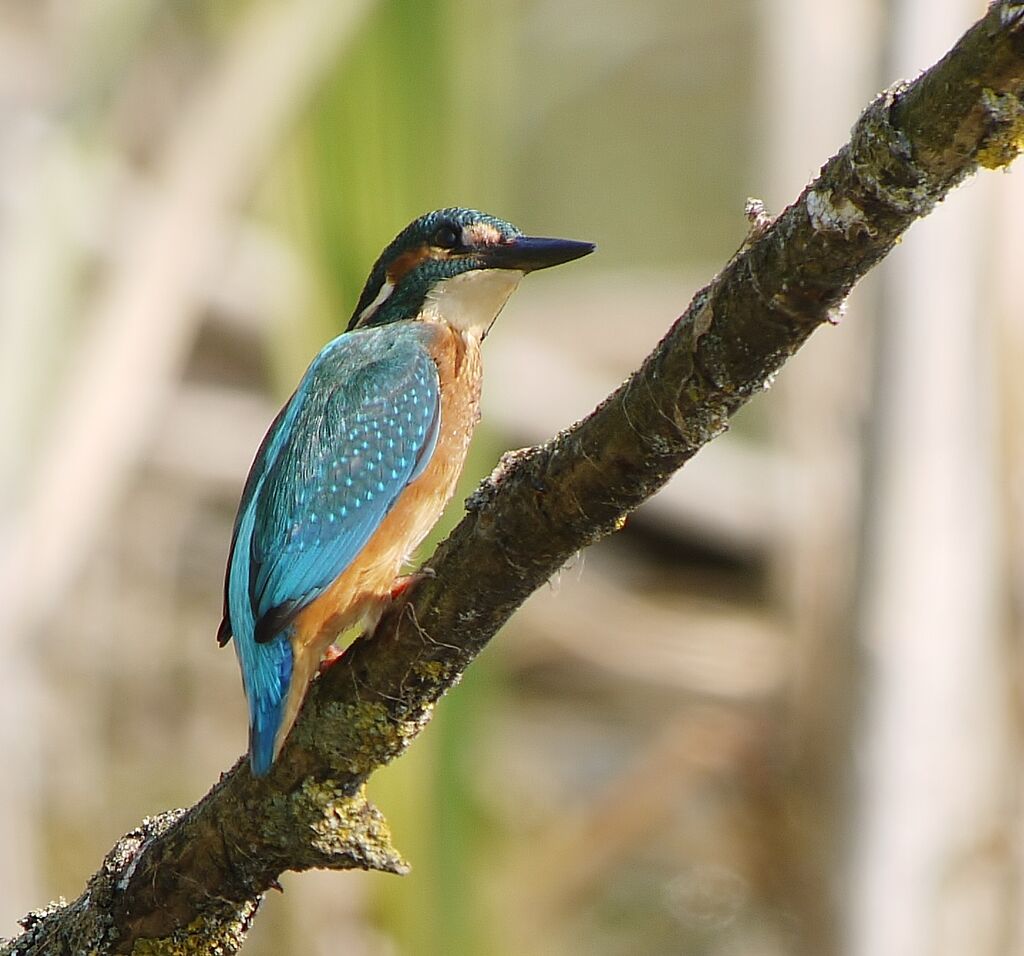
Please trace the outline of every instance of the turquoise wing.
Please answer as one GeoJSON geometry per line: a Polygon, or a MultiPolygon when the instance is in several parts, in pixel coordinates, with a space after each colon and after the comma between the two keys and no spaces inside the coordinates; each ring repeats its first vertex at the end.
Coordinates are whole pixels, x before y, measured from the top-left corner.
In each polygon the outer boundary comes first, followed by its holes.
{"type": "Polygon", "coordinates": [[[314,360],[297,389],[268,432],[252,466],[238,511],[225,585],[225,617],[218,636],[222,644],[234,638],[250,709],[250,759],[257,776],[268,771],[293,669],[288,628],[292,620],[352,564],[403,491],[425,468],[435,450],[440,420],[440,388],[437,369],[427,347],[428,330],[409,324],[346,333],[333,341],[314,360]]]}
{"type": "Polygon", "coordinates": [[[291,617],[314,600],[353,562],[407,485],[419,475],[434,452],[440,416],[438,371],[428,352],[417,339],[382,336],[384,343],[364,342],[369,332],[350,343],[346,335],[314,368],[287,437],[256,496],[247,593],[256,619],[255,639],[260,641],[272,638],[291,617]]]}

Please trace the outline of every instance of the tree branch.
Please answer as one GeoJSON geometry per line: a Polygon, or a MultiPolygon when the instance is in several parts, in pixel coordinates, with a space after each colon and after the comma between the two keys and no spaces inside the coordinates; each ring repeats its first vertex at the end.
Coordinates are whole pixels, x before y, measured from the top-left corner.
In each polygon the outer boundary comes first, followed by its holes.
{"type": "Polygon", "coordinates": [[[542,446],[507,455],[467,503],[468,514],[429,562],[437,575],[418,584],[407,603],[389,609],[372,639],[362,638],[313,687],[288,745],[268,778],[255,781],[241,761],[195,807],[147,820],[118,843],[78,900],[29,915],[25,932],[5,953],[80,952],[236,952],[265,890],[275,885],[281,871],[313,868],[405,870],[381,817],[362,795],[369,774],[401,753],[430,719],[433,706],[520,603],[574,553],[620,526],[624,516],[652,494],[703,445],[726,429],[730,415],[764,387],[817,326],[832,319],[856,281],[889,252],[904,231],[980,165],[991,168],[1009,164],[1024,144],[1024,3],[996,2],[943,60],[911,84],[899,84],[877,97],[854,126],[851,140],[774,222],[758,216],[745,245],[694,300],[642,366],[588,418],[542,446]]]}

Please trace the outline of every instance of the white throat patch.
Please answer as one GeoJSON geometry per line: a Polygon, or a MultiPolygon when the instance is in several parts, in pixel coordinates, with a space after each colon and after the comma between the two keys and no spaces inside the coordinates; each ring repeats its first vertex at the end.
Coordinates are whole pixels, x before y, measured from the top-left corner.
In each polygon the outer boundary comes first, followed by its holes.
{"type": "Polygon", "coordinates": [[[473,332],[481,337],[485,334],[525,274],[521,271],[505,269],[484,269],[465,272],[439,282],[429,291],[423,308],[424,312],[460,330],[473,332]]]}

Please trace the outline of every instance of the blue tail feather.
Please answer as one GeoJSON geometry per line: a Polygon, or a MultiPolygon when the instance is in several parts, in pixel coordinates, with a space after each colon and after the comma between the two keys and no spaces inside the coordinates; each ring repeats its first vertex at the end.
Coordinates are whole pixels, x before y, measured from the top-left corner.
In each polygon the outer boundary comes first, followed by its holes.
{"type": "Polygon", "coordinates": [[[292,645],[287,631],[268,642],[260,644],[250,641],[243,666],[246,680],[250,714],[250,766],[254,776],[263,776],[269,771],[274,759],[274,742],[280,726],[293,668],[292,645]]]}
{"type": "Polygon", "coordinates": [[[255,638],[256,622],[249,593],[251,540],[255,518],[255,510],[250,500],[240,512],[229,567],[227,586],[227,601],[236,653],[239,660],[249,706],[250,724],[250,766],[254,776],[265,776],[273,763],[275,738],[280,727],[293,671],[293,656],[290,627],[266,642],[257,642],[255,638]]]}

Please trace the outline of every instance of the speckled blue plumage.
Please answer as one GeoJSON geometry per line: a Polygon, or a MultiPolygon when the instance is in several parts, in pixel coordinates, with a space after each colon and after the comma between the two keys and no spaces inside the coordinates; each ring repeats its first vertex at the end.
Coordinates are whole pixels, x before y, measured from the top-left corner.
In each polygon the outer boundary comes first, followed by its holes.
{"type": "Polygon", "coordinates": [[[328,344],[312,362],[296,391],[273,424],[257,454],[240,503],[227,573],[222,641],[233,635],[250,709],[250,759],[253,772],[260,776],[269,770],[292,671],[291,621],[352,564],[405,487],[419,475],[433,453],[439,425],[439,387],[437,369],[428,351],[429,328],[419,323],[399,323],[345,333],[328,344]]]}

